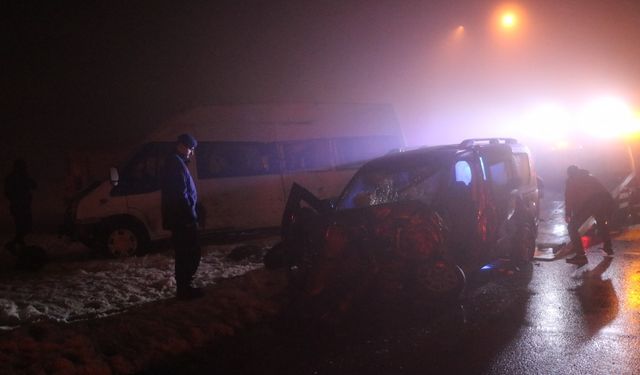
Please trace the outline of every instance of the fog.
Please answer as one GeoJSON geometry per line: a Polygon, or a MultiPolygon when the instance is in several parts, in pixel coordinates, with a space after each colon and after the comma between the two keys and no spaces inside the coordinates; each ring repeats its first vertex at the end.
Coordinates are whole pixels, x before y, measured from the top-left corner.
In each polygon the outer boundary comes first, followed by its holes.
{"type": "Polygon", "coordinates": [[[99,135],[91,142],[116,143],[112,138],[134,135],[139,137],[170,114],[198,105],[219,103],[310,102],[377,102],[393,104],[406,131],[422,135],[415,142],[427,143],[462,137],[442,129],[459,128],[481,134],[493,131],[497,121],[508,123],[542,98],[570,105],[596,95],[619,95],[635,105],[640,74],[635,67],[640,51],[638,42],[640,5],[632,1],[541,1],[520,3],[518,28],[508,33],[498,27],[495,14],[502,4],[479,1],[443,1],[369,2],[363,1],[274,3],[222,1],[215,4],[188,5],[139,3],[137,7],[43,6],[18,5],[5,16],[14,27],[10,45],[13,54],[6,79],[10,85],[8,123],[20,124],[53,137],[60,133],[75,140],[79,136],[99,135]]]}
{"type": "MultiPolygon", "coordinates": [[[[526,120],[539,106],[551,103],[574,115],[595,98],[614,97],[626,103],[636,114],[639,102],[640,72],[636,67],[640,56],[640,3],[633,1],[534,1],[515,3],[518,23],[508,32],[499,27],[497,18],[506,3],[479,1],[352,1],[249,2],[223,1],[193,4],[145,2],[122,6],[116,4],[90,5],[21,3],[8,6],[2,17],[7,28],[9,58],[3,71],[2,120],[4,130],[1,171],[7,171],[13,158],[24,156],[48,193],[59,196],[66,155],[72,150],[116,159],[166,119],[186,109],[211,104],[306,102],[392,103],[410,146],[452,143],[471,137],[514,136],[545,151],[550,136],[526,120]]],[[[572,146],[578,149],[601,143],[599,138],[589,137],[572,146]]],[[[53,204],[51,199],[39,198],[42,204],[53,204]]],[[[567,132],[566,136],[574,140],[578,135],[567,132]]],[[[92,171],[101,178],[106,172],[92,171]]]]}

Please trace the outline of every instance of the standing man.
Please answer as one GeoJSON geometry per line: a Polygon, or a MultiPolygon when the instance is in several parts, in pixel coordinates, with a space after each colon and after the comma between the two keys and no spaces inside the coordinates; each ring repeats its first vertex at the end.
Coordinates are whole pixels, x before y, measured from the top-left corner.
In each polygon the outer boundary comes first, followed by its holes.
{"type": "Polygon", "coordinates": [[[175,276],[178,299],[195,299],[203,296],[203,291],[199,288],[193,287],[192,282],[200,262],[201,254],[198,242],[196,205],[197,201],[197,194],[194,182],[187,166],[197,144],[196,139],[189,134],[183,134],[178,137],[175,151],[169,154],[165,162],[161,185],[161,206],[164,228],[172,231],[172,241],[175,252],[175,276]]]}
{"type": "Polygon", "coordinates": [[[31,191],[37,188],[37,184],[28,174],[27,169],[27,165],[24,159],[18,159],[14,161],[13,170],[6,177],[4,183],[4,192],[10,204],[10,212],[14,220],[15,226],[15,236],[13,240],[7,244],[8,250],[14,253],[17,248],[25,246],[24,237],[32,231],[32,211],[31,207],[32,199],[32,195],[31,191]]]}
{"type": "Polygon", "coordinates": [[[614,208],[614,200],[611,195],[598,179],[591,175],[587,170],[581,169],[574,165],[570,165],[567,170],[568,177],[566,182],[565,201],[565,219],[568,224],[568,230],[573,249],[577,255],[565,260],[569,263],[578,264],[583,264],[587,262],[580,235],[578,231],[579,227],[591,216],[595,218],[597,229],[603,243],[603,249],[608,256],[613,255],[613,250],[607,222],[614,208]]]}

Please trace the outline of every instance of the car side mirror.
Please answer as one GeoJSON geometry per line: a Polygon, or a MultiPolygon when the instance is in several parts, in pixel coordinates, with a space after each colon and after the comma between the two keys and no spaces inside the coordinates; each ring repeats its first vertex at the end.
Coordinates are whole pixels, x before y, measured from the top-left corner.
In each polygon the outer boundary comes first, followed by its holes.
{"type": "Polygon", "coordinates": [[[119,180],[119,173],[117,168],[115,167],[111,167],[110,170],[110,181],[113,187],[118,186],[119,180]]]}

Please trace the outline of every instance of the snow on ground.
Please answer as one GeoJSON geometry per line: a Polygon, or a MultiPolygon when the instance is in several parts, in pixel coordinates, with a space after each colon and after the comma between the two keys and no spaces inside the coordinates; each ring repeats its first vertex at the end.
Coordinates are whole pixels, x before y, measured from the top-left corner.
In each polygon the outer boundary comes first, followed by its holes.
{"type": "Polygon", "coordinates": [[[155,368],[152,373],[193,350],[199,350],[208,345],[220,343],[259,322],[276,316],[286,303],[286,273],[259,268],[236,277],[221,279],[205,288],[205,295],[201,299],[186,301],[169,298],[133,306],[118,314],[113,314],[103,318],[61,322],[46,320],[24,324],[12,330],[0,331],[0,374],[132,374],[155,368]]]}
{"type": "MultiPolygon", "coordinates": [[[[51,235],[32,235],[27,239],[29,244],[42,246],[51,260],[42,269],[35,271],[15,271],[15,258],[4,249],[0,249],[0,329],[10,329],[31,322],[45,320],[65,322],[102,317],[125,311],[133,306],[175,297],[175,281],[173,275],[174,262],[171,250],[139,257],[120,259],[108,259],[97,257],[81,244],[51,235]]],[[[239,261],[231,261],[226,257],[229,252],[240,244],[203,246],[203,257],[193,284],[203,287],[214,284],[220,279],[241,275],[249,271],[262,267],[261,259],[246,259],[239,261]]],[[[272,238],[252,244],[262,248],[274,243],[272,238]]]]}

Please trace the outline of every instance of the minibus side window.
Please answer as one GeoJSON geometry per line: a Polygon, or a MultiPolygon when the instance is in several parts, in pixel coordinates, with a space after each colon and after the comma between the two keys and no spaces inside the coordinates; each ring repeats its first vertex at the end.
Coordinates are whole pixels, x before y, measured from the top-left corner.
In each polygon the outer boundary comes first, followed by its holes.
{"type": "Polygon", "coordinates": [[[286,171],[297,171],[328,170],[332,169],[333,163],[331,147],[329,140],[323,139],[314,139],[312,140],[305,140],[286,142],[282,144],[285,167],[286,171]]]}
{"type": "Polygon", "coordinates": [[[278,174],[280,170],[276,147],[273,143],[251,142],[200,142],[196,150],[197,168],[198,178],[204,179],[213,178],[252,176],[260,175],[278,174]]]}
{"type": "Polygon", "coordinates": [[[402,146],[402,142],[397,136],[368,136],[366,137],[352,137],[338,138],[334,140],[336,146],[337,160],[337,168],[341,169],[356,168],[369,160],[386,154],[393,150],[402,146]]]}

